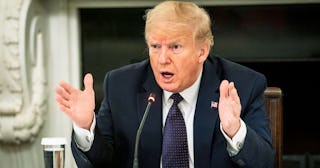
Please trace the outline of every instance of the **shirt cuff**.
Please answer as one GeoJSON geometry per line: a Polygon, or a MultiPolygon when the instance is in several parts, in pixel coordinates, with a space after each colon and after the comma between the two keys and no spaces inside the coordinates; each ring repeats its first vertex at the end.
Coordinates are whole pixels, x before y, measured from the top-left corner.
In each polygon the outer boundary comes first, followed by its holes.
{"type": "Polygon", "coordinates": [[[220,122],[220,129],[222,133],[227,141],[227,150],[229,154],[229,156],[234,156],[238,154],[241,149],[242,149],[247,132],[247,130],[246,125],[242,119],[240,119],[240,129],[238,131],[232,139],[223,131],[222,125],[220,122]]]}
{"type": "Polygon", "coordinates": [[[92,125],[90,126],[90,130],[87,130],[82,128],[78,126],[74,123],[73,124],[73,129],[75,133],[75,141],[78,148],[85,152],[89,151],[92,145],[94,138],[94,131],[96,123],[96,120],[94,115],[92,125]]]}

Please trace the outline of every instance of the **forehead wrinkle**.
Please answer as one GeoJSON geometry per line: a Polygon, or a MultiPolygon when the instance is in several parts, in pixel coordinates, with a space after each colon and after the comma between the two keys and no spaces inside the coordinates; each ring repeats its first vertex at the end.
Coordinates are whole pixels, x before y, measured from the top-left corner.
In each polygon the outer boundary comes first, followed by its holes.
{"type": "Polygon", "coordinates": [[[167,37],[160,37],[159,39],[154,37],[150,36],[150,42],[158,42],[158,43],[160,42],[162,44],[169,44],[180,43],[186,41],[186,39],[184,35],[182,35],[175,37],[167,39],[169,38],[167,37]]]}

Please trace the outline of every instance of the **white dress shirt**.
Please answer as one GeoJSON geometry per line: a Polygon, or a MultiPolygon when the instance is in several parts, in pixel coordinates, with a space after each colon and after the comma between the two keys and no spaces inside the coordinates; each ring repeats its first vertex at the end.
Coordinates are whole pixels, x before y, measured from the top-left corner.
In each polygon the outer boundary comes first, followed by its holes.
{"type": "MultiPolygon", "coordinates": [[[[178,106],[184,118],[186,127],[188,144],[189,154],[189,162],[190,168],[194,168],[194,158],[193,135],[193,124],[196,105],[200,84],[202,74],[201,72],[195,83],[192,86],[179,93],[185,99],[179,103],[178,106]]],[[[222,129],[222,125],[220,123],[220,129],[224,136],[227,141],[227,150],[230,156],[236,155],[241,149],[246,135],[247,129],[245,123],[241,120],[240,128],[236,134],[231,140],[222,129]]],[[[75,124],[73,124],[74,128],[75,136],[75,140],[78,147],[80,149],[83,151],[87,151],[90,149],[94,139],[94,128],[96,123],[95,118],[91,126],[90,131],[80,128],[75,124]]],[[[173,101],[170,97],[172,93],[163,90],[162,100],[163,108],[163,127],[165,124],[166,118],[173,101]]],[[[162,164],[162,160],[160,163],[162,164]]]]}

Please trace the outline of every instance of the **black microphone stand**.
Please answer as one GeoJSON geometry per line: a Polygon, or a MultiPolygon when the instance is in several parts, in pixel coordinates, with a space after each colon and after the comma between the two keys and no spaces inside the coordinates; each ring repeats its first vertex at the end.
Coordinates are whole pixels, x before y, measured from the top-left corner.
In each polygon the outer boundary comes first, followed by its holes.
{"type": "Polygon", "coordinates": [[[139,168],[138,158],[138,154],[139,142],[141,133],[144,126],[145,121],[148,115],[151,105],[155,100],[155,94],[153,93],[152,92],[148,98],[148,103],[146,108],[142,119],[136,134],[135,144],[134,155],[133,168],[139,168]]]}

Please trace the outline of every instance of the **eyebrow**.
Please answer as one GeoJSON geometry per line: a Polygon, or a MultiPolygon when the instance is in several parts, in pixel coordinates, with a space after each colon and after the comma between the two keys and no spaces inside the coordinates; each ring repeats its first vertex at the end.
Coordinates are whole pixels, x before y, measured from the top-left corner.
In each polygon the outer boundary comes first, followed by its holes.
{"type": "MultiPolygon", "coordinates": [[[[176,43],[180,43],[186,41],[184,37],[178,37],[178,38],[167,40],[166,39],[166,44],[171,45],[176,43]]],[[[159,41],[154,39],[155,38],[150,37],[149,43],[156,43],[159,41]]]]}

